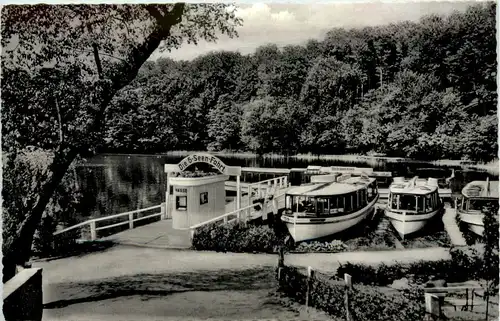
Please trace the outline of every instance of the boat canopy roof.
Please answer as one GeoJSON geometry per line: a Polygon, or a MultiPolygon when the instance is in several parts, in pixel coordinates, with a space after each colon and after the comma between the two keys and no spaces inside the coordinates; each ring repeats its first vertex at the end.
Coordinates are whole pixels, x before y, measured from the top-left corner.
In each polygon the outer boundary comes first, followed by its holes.
{"type": "Polygon", "coordinates": [[[395,178],[389,189],[390,189],[390,193],[403,194],[426,195],[434,192],[438,190],[437,180],[432,178],[428,180],[422,179],[417,178],[419,177],[414,177],[413,179],[405,181],[404,178],[395,178]]]}
{"type": "Polygon", "coordinates": [[[364,188],[375,181],[375,178],[365,177],[351,177],[341,181],[326,183],[321,183],[304,185],[294,188],[287,192],[287,195],[296,196],[306,196],[310,197],[325,196],[341,195],[351,193],[364,188]]]}
{"type": "Polygon", "coordinates": [[[479,199],[499,199],[499,181],[472,181],[465,186],[462,190],[462,193],[465,197],[479,199]]]}

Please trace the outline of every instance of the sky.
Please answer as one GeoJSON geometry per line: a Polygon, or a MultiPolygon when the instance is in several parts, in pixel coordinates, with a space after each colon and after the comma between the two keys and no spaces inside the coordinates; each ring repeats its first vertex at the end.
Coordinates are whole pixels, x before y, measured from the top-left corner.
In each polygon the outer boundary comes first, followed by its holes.
{"type": "Polygon", "coordinates": [[[201,40],[198,45],[183,44],[182,47],[169,53],[155,53],[151,58],[168,57],[178,60],[190,60],[200,55],[213,51],[225,50],[238,51],[244,54],[253,53],[257,47],[270,43],[274,43],[280,46],[291,44],[303,44],[309,39],[321,39],[330,28],[343,27],[348,28],[381,25],[393,23],[400,21],[417,21],[423,16],[431,14],[440,14],[447,15],[454,11],[463,11],[474,2],[461,1],[457,2],[444,1],[412,2],[378,2],[372,1],[363,3],[340,3],[286,4],[282,3],[272,4],[259,3],[249,4],[239,4],[237,13],[243,20],[243,26],[238,28],[239,37],[232,39],[225,37],[220,37],[217,43],[208,43],[201,40]]]}

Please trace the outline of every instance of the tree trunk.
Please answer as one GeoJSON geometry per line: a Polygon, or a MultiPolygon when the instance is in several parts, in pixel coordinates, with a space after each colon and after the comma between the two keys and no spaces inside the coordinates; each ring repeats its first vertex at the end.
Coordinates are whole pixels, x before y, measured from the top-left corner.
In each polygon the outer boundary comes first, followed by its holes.
{"type": "Polygon", "coordinates": [[[33,193],[28,200],[26,208],[28,209],[26,213],[20,213],[25,218],[18,228],[15,234],[11,244],[3,253],[4,274],[3,281],[5,282],[15,275],[15,266],[18,265],[24,266],[31,256],[31,249],[35,232],[41,220],[42,215],[54,192],[60,183],[70,165],[78,154],[76,149],[61,147],[55,154],[52,162],[48,167],[47,176],[38,182],[38,186],[34,188],[33,193]]]}

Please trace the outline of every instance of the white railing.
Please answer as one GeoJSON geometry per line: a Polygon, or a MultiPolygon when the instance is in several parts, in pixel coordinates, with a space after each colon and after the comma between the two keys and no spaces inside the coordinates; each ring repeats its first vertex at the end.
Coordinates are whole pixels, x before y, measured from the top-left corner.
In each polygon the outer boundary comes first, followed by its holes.
{"type": "Polygon", "coordinates": [[[136,222],[150,218],[160,216],[162,220],[167,218],[167,213],[165,203],[162,204],[142,209],[131,211],[93,219],[83,222],[53,233],[54,236],[65,233],[67,232],[86,225],[90,226],[91,239],[92,241],[97,239],[97,231],[103,230],[123,225],[129,225],[129,229],[134,229],[134,222],[136,222]],[[96,222],[98,222],[122,217],[124,216],[128,216],[128,220],[121,222],[116,223],[109,225],[96,227],[96,222]],[[143,212],[155,210],[156,209],[160,209],[160,213],[155,213],[134,219],[134,215],[143,212]]]}
{"type": "MultiPolygon", "coordinates": [[[[251,199],[254,195],[257,198],[266,198],[270,195],[276,194],[280,188],[288,188],[288,176],[282,176],[250,184],[247,187],[247,196],[248,204],[251,204],[251,199]]],[[[248,217],[250,214],[250,209],[247,209],[248,213],[247,214],[248,217]]]]}
{"type": "MultiPolygon", "coordinates": [[[[254,203],[233,211],[226,213],[222,215],[198,224],[194,225],[189,228],[191,232],[191,239],[194,235],[196,229],[210,224],[220,222],[227,223],[235,220],[246,223],[251,218],[251,214],[252,210],[255,206],[260,206],[262,210],[260,210],[263,215],[266,215],[269,211],[270,200],[265,200],[258,202],[254,203]]],[[[280,193],[272,198],[277,202],[283,197],[285,196],[285,193],[280,193]]],[[[278,208],[279,208],[279,203],[277,204],[278,208]]]]}

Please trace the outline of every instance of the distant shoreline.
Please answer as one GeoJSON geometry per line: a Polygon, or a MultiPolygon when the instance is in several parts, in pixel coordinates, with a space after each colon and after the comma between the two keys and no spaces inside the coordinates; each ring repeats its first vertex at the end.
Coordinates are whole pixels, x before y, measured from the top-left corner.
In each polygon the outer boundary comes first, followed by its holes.
{"type": "Polygon", "coordinates": [[[196,151],[170,151],[170,152],[155,154],[131,153],[103,153],[96,155],[96,157],[105,156],[123,156],[146,157],[169,157],[167,156],[181,157],[195,153],[208,153],[222,157],[245,158],[255,158],[278,159],[289,158],[301,160],[330,160],[355,162],[384,161],[388,163],[396,163],[429,164],[446,167],[461,167],[492,172],[498,175],[500,163],[497,158],[488,162],[475,162],[468,160],[452,160],[448,159],[434,160],[418,160],[409,158],[382,156],[373,156],[357,154],[333,155],[323,155],[299,154],[287,156],[282,154],[277,154],[271,153],[259,155],[249,152],[218,152],[196,151]]]}
{"type": "Polygon", "coordinates": [[[297,154],[293,155],[289,155],[270,153],[260,155],[250,152],[238,152],[222,151],[218,152],[202,151],[191,151],[183,150],[181,151],[171,151],[164,153],[108,153],[100,153],[95,156],[155,156],[159,157],[170,156],[176,156],[180,157],[196,153],[208,153],[214,155],[241,158],[256,158],[260,157],[269,159],[276,158],[292,158],[308,160],[317,160],[315,159],[330,160],[360,161],[369,160],[382,160],[392,162],[421,163],[431,163],[444,166],[464,166],[499,167],[499,158],[486,162],[477,162],[463,159],[457,160],[450,159],[428,160],[421,160],[409,158],[389,156],[383,156],[356,154],[330,155],[297,154]]]}

